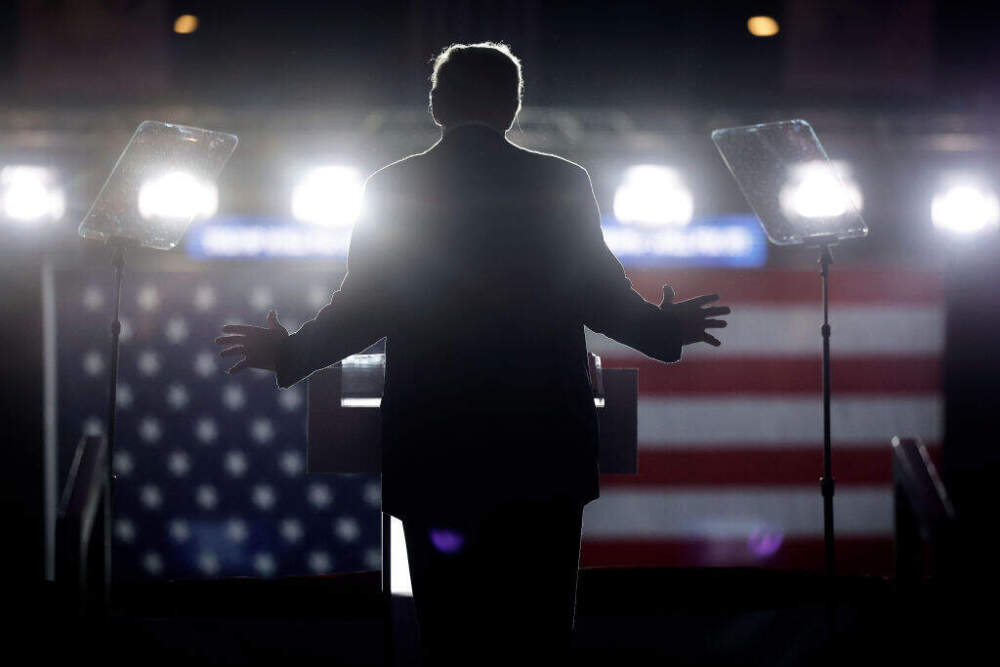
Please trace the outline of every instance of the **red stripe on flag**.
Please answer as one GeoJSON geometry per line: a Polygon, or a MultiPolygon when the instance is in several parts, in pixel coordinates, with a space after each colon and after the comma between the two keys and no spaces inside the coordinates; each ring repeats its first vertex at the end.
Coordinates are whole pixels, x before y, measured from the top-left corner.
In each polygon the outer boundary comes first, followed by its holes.
{"type": "MultiPolygon", "coordinates": [[[[620,359],[602,357],[602,365],[607,368],[622,367],[639,369],[639,395],[753,393],[819,393],[821,389],[821,358],[768,358],[754,357],[742,358],[696,359],[669,366],[649,359],[620,359]]],[[[833,358],[831,362],[831,380],[834,392],[838,395],[845,393],[886,394],[938,393],[942,385],[942,363],[939,357],[915,356],[877,356],[873,357],[833,358]]]]}
{"type": "MultiPolygon", "coordinates": [[[[647,300],[660,303],[662,283],[670,283],[679,301],[704,293],[720,293],[724,302],[759,302],[775,304],[800,303],[820,303],[821,287],[818,271],[770,269],[736,270],[631,268],[627,272],[635,287],[647,300]]],[[[943,301],[943,281],[940,273],[902,269],[866,269],[835,267],[830,278],[830,299],[833,304],[849,303],[898,305],[907,304],[933,304],[943,301]]]]}
{"type": "MultiPolygon", "coordinates": [[[[601,476],[601,488],[664,486],[802,486],[817,485],[822,471],[822,443],[794,447],[756,446],[738,448],[639,450],[638,475],[606,474],[601,476]]],[[[865,486],[890,484],[892,480],[892,456],[890,443],[886,442],[860,446],[840,446],[834,443],[832,462],[835,481],[839,485],[865,486]]],[[[936,466],[941,466],[941,447],[936,444],[927,444],[928,452],[936,466]]]]}
{"type": "MultiPolygon", "coordinates": [[[[786,568],[811,571],[824,571],[824,546],[822,536],[803,538],[783,538],[769,536],[762,538],[711,540],[635,540],[595,541],[584,539],[581,546],[581,567],[681,567],[704,566],[749,566],[771,568],[786,568]]],[[[836,538],[836,561],[838,574],[872,574],[887,575],[893,572],[893,542],[891,537],[841,537],[836,538]]]]}

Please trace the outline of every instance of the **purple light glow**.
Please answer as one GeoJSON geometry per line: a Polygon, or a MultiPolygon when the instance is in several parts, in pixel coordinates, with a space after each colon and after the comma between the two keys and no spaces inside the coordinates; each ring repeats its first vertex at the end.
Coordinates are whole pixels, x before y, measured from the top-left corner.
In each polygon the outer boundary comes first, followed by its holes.
{"type": "Polygon", "coordinates": [[[432,543],[441,553],[448,554],[454,554],[461,550],[464,544],[465,540],[464,536],[455,531],[444,529],[430,529],[430,538],[432,543]]]}
{"type": "Polygon", "coordinates": [[[783,541],[783,535],[779,532],[767,532],[760,530],[756,530],[747,538],[747,546],[750,552],[756,556],[762,558],[773,556],[780,548],[783,541]]]}

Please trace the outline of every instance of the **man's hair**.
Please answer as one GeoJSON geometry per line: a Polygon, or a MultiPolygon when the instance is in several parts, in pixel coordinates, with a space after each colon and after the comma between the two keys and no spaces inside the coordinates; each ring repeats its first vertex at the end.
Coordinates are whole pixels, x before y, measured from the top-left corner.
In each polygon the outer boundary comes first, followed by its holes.
{"type": "Polygon", "coordinates": [[[430,105],[432,116],[441,126],[470,121],[497,122],[505,123],[504,129],[509,128],[520,109],[523,90],[521,63],[505,43],[482,42],[474,44],[451,44],[434,57],[431,79],[430,105]]]}

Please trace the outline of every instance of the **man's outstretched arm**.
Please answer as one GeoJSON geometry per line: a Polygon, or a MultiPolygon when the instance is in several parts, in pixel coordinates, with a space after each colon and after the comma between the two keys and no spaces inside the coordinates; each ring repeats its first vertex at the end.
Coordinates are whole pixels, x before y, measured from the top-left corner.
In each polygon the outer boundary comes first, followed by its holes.
{"type": "Polygon", "coordinates": [[[284,338],[278,346],[275,367],[277,385],[282,388],[289,387],[316,371],[368,347],[385,335],[381,317],[382,295],[378,293],[378,288],[358,278],[361,271],[351,268],[362,263],[358,258],[362,253],[356,249],[361,243],[357,241],[359,229],[352,236],[347,273],[339,289],[333,294],[329,303],[321,308],[313,319],[307,321],[295,332],[284,338]]]}
{"type": "Polygon", "coordinates": [[[602,333],[659,361],[672,362],[680,359],[682,346],[697,342],[705,342],[715,346],[722,344],[705,329],[726,327],[726,321],[711,318],[729,314],[729,307],[700,307],[718,299],[718,295],[706,295],[673,304],[673,291],[667,285],[663,286],[663,300],[659,306],[647,301],[634,289],[621,264],[605,243],[600,224],[600,213],[589,176],[585,170],[581,170],[574,199],[576,214],[583,224],[581,268],[584,284],[584,323],[595,332],[602,333]]]}
{"type": "Polygon", "coordinates": [[[385,335],[385,307],[388,297],[382,272],[388,269],[379,258],[383,253],[373,194],[369,188],[366,192],[367,212],[352,231],[346,276],[328,304],[294,333],[288,334],[273,311],[268,314],[268,328],[242,325],[225,325],[222,331],[228,335],[217,337],[216,342],[228,347],[221,352],[222,356],[242,356],[241,360],[227,372],[234,373],[248,367],[274,371],[278,386],[284,388],[293,385],[317,370],[364,349],[385,335]]]}

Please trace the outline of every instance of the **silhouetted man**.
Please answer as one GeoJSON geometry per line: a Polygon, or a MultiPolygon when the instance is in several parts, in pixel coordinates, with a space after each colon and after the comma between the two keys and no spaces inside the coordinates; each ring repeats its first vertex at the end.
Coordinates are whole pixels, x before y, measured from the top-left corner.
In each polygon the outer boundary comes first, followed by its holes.
{"type": "Polygon", "coordinates": [[[449,46],[435,59],[430,110],[443,135],[430,149],[382,168],[367,180],[363,218],[354,227],[344,283],[318,315],[289,336],[271,310],[266,328],[227,324],[218,342],[229,346],[221,354],[243,356],[230,372],[249,367],[275,370],[279,387],[288,386],[386,336],[386,379],[381,411],[383,430],[383,509],[403,521],[421,643],[427,655],[475,663],[503,654],[568,648],[573,622],[583,505],[598,497],[598,427],[587,365],[584,324],[665,363],[680,359],[682,345],[698,342],[720,345],[705,329],[725,326],[726,307],[701,307],[718,298],[713,294],[673,305],[669,287],[659,307],[635,293],[619,262],[603,242],[598,209],[587,171],[570,161],[511,145],[504,136],[519,111],[523,86],[519,62],[503,44],[449,46]]]}

